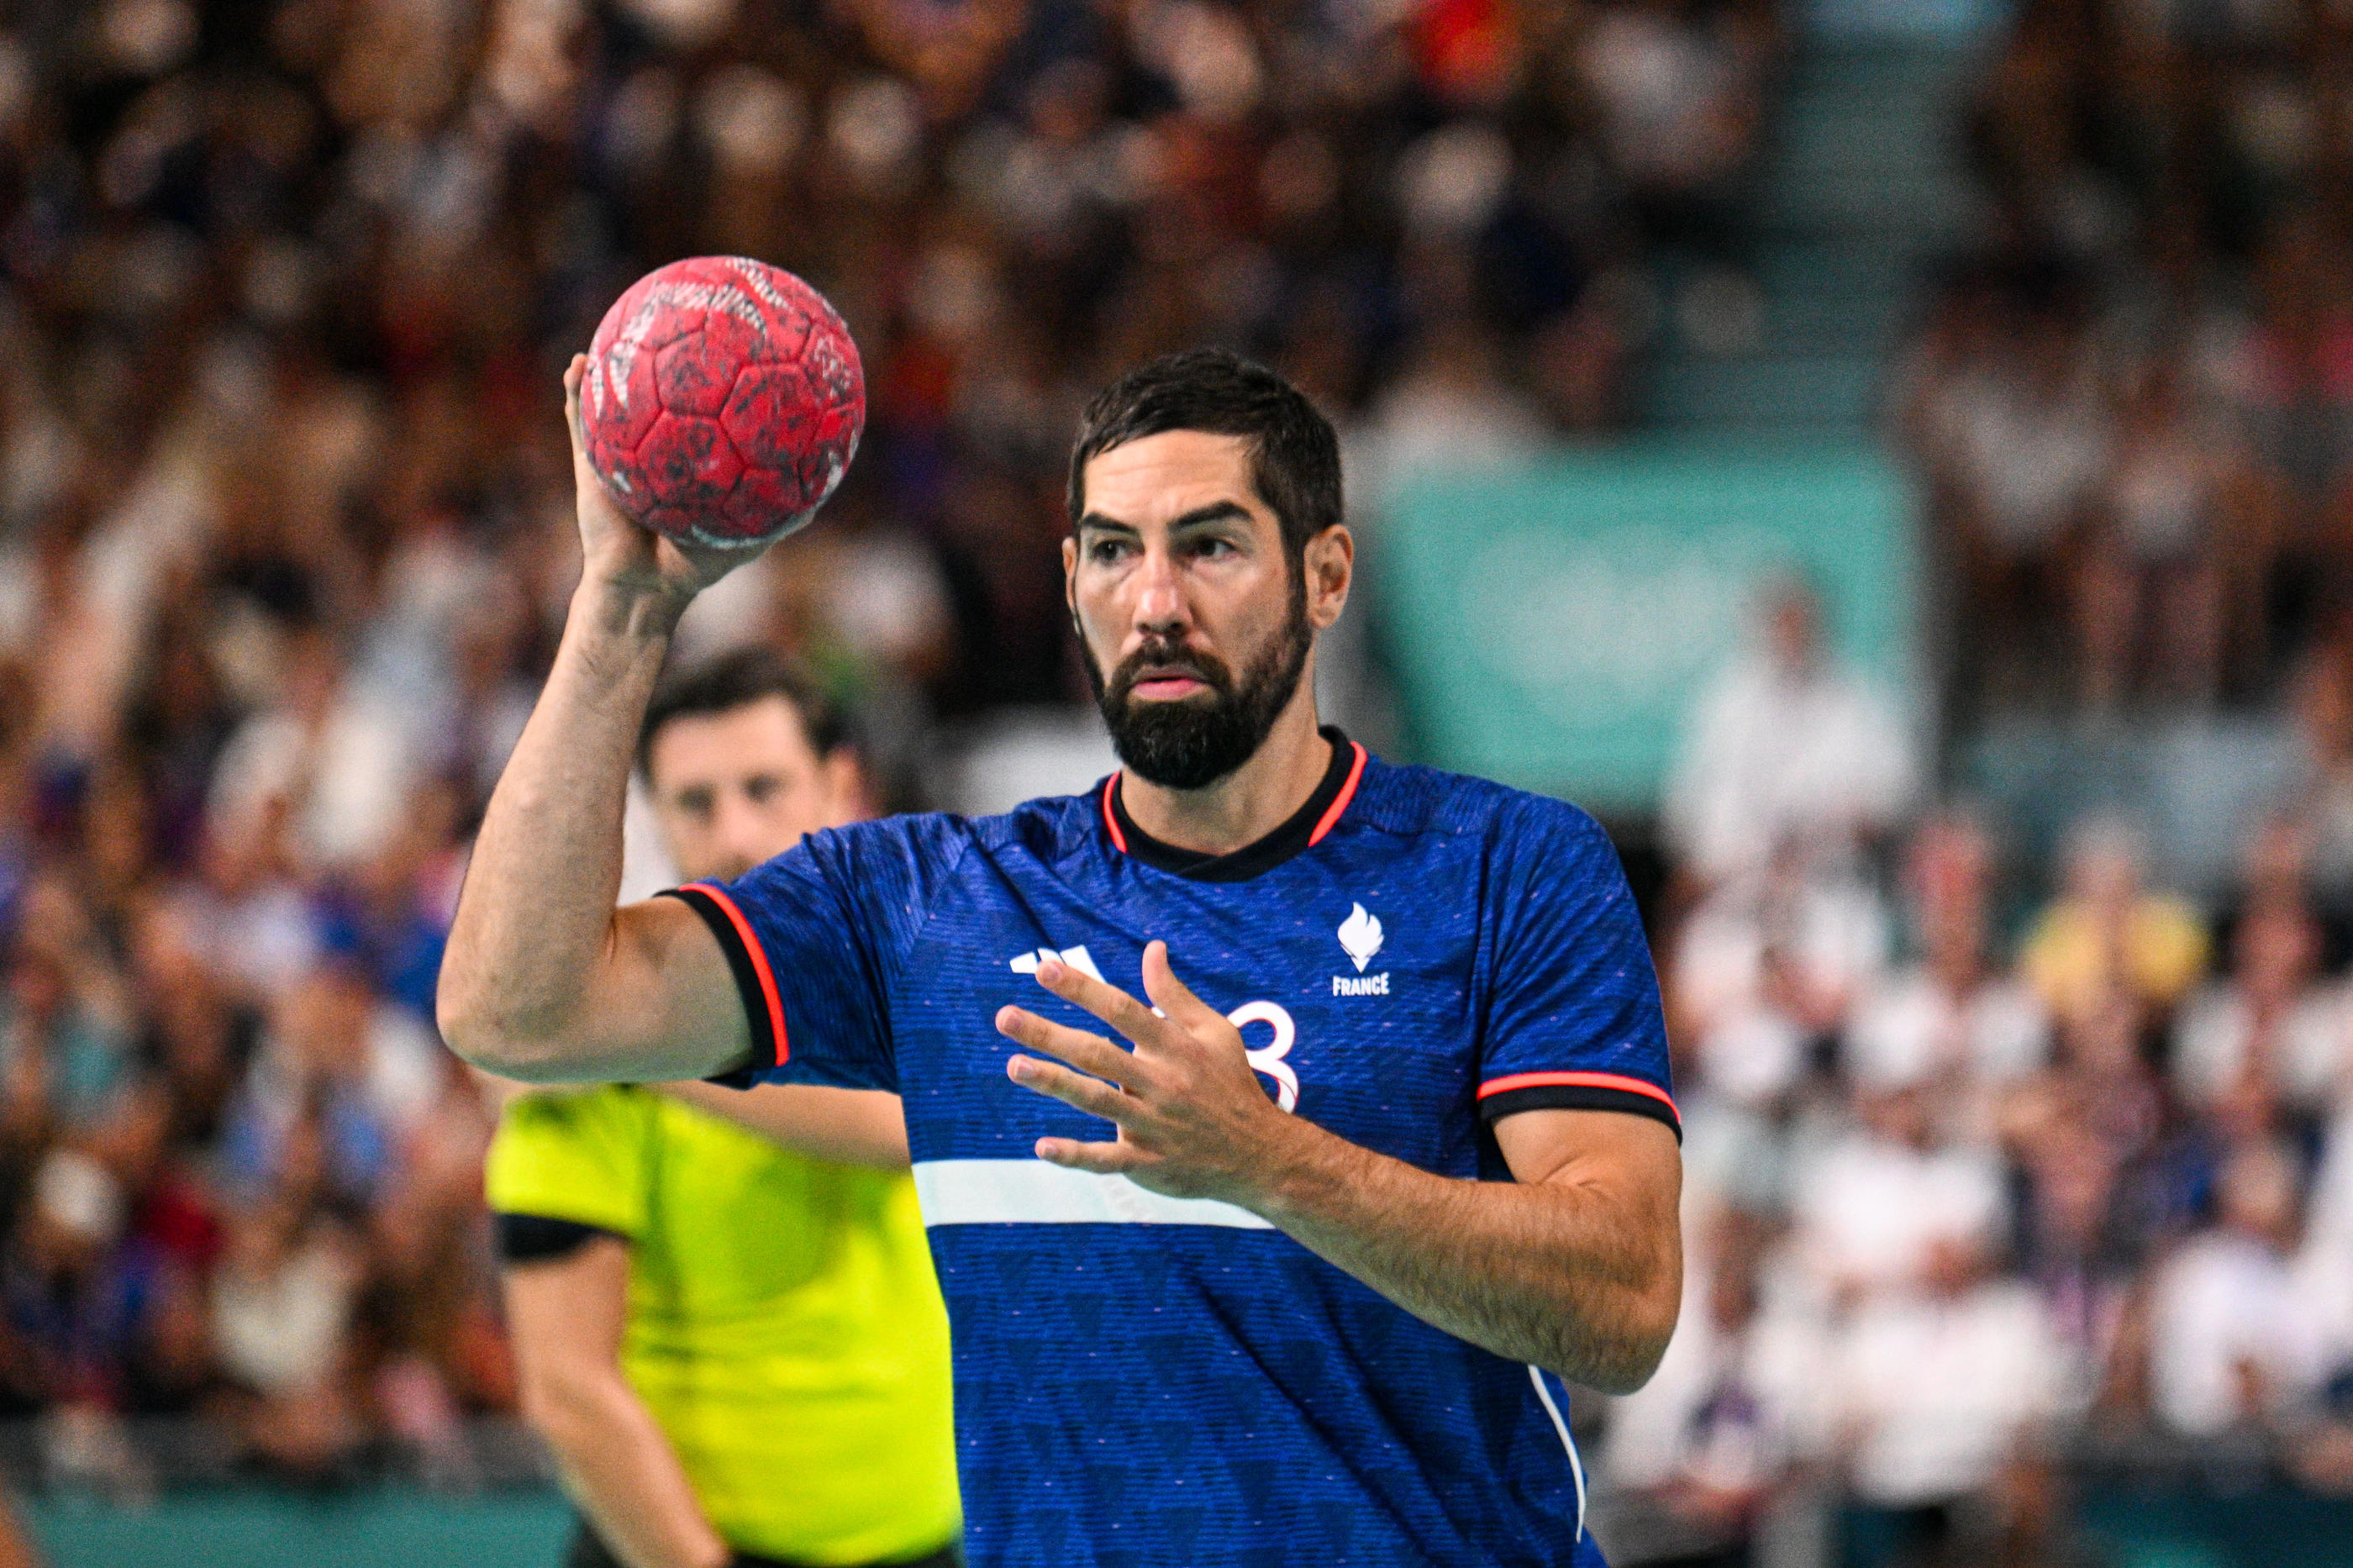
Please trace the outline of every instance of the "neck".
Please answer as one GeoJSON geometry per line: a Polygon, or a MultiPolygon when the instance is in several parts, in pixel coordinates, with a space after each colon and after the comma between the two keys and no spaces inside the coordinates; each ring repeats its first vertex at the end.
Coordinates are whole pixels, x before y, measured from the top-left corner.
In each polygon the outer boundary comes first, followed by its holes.
{"type": "Polygon", "coordinates": [[[1225,855],[1250,845],[1280,826],[1310,798],[1328,768],[1333,747],[1320,733],[1314,697],[1314,663],[1312,657],[1301,678],[1300,686],[1257,751],[1236,771],[1199,790],[1176,790],[1149,783],[1131,772],[1122,773],[1120,801],[1135,826],[1164,844],[1202,854],[1225,855]]]}

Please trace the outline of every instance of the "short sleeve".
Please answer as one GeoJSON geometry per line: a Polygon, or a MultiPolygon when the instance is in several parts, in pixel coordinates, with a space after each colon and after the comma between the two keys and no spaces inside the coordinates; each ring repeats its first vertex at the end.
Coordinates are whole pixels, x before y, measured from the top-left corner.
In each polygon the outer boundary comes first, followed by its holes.
{"type": "Polygon", "coordinates": [[[896,1091],[898,1085],[891,1044],[890,997],[939,889],[953,874],[969,843],[969,826],[956,817],[926,816],[892,818],[820,832],[731,883],[692,883],[673,891],[703,919],[725,953],[751,1026],[753,1055],[747,1070],[723,1082],[793,1081],[896,1091]]]}
{"type": "Polygon", "coordinates": [[[574,1222],[628,1238],[640,1235],[645,1226],[644,1166],[648,1121],[643,1093],[616,1085],[586,1089],[533,1091],[517,1095],[506,1104],[487,1155],[484,1189],[489,1208],[497,1213],[574,1222]]]}
{"type": "Polygon", "coordinates": [[[1480,1110],[1488,1121],[1535,1108],[1607,1110],[1652,1117],[1682,1134],[1672,1093],[1665,1032],[1655,973],[1634,901],[1614,848],[1594,820],[1565,804],[1523,795],[1505,805],[1497,822],[1483,911],[1492,938],[1479,1089],[1480,1110]]]}

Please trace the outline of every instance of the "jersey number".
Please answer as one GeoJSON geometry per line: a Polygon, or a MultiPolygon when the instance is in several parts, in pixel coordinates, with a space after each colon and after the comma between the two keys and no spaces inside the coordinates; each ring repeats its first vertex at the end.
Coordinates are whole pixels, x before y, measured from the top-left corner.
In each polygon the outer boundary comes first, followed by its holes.
{"type": "Polygon", "coordinates": [[[1271,1001],[1253,1001],[1238,1008],[1227,1016],[1239,1031],[1253,1024],[1268,1024],[1274,1033],[1271,1043],[1261,1048],[1245,1050],[1251,1068],[1275,1081],[1278,1108],[1288,1113],[1295,1110],[1300,1086],[1295,1070],[1284,1059],[1297,1037],[1294,1021],[1285,1009],[1271,1001]]]}

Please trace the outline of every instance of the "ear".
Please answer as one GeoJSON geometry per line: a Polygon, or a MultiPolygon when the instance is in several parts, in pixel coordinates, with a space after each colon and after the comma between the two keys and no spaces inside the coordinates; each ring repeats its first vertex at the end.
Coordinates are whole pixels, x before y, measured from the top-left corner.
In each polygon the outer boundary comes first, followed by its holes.
{"type": "Polygon", "coordinates": [[[1333,626],[1343,611],[1353,582],[1354,538],[1345,525],[1335,523],[1307,542],[1303,555],[1307,614],[1311,624],[1319,631],[1333,626]]]}

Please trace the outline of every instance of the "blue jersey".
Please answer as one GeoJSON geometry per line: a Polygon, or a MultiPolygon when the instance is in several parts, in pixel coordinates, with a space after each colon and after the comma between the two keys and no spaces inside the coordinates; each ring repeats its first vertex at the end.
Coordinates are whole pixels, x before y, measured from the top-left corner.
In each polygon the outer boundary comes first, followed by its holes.
{"type": "Polygon", "coordinates": [[[1124,1178],[1068,1171],[1033,1157],[1039,1136],[1106,1140],[1111,1125],[1010,1082],[994,1014],[1008,1001],[1091,1030],[1101,1026],[1037,985],[1039,959],[1054,955],[1140,997],[1143,946],[1164,938],[1180,980],[1238,1023],[1263,1086],[1282,1108],[1365,1147],[1450,1177],[1507,1179],[1489,1123],[1532,1107],[1601,1108],[1675,1121],[1654,973],[1619,861],[1598,825],[1574,807],[1474,779],[1383,763],[1330,731],[1335,763],[1314,799],[1275,835],[1229,857],[1206,858],[1152,841],[1125,816],[1115,775],[1086,795],[1033,802],[1002,817],[908,816],[819,834],[731,885],[681,889],[722,940],[752,1016],[758,1077],[894,1090],[902,1095],[918,1187],[951,1323],[961,1482],[974,1568],[1043,1564],[1599,1564],[1582,1526],[1583,1487],[1559,1381],[1428,1326],[1239,1206],[1155,1195],[1124,1178]]]}

